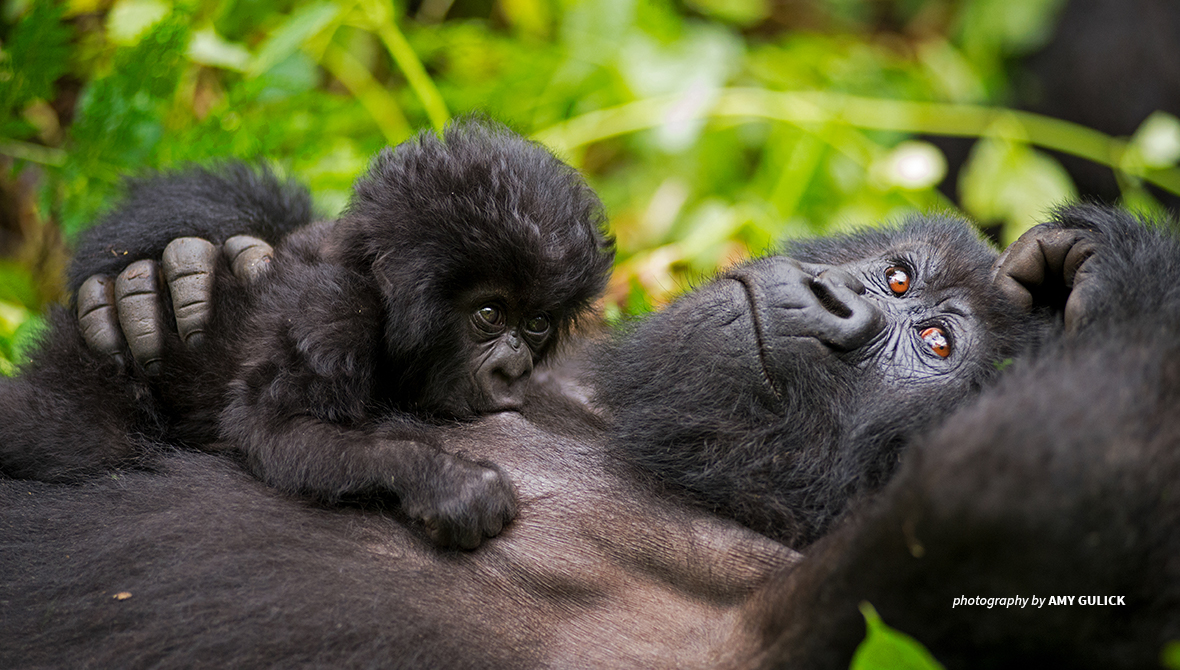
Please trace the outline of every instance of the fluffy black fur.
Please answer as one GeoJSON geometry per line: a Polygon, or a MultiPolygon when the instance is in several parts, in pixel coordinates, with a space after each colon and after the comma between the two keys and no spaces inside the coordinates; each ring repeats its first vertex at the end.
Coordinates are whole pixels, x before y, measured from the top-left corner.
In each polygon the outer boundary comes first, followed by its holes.
{"type": "MultiPolygon", "coordinates": [[[[664,494],[662,482],[686,489],[681,460],[619,472],[603,455],[590,418],[563,417],[585,429],[548,432],[513,413],[442,429],[467,451],[494,458],[521,482],[523,513],[510,531],[472,553],[435,553],[405,528],[366,508],[317,509],[260,484],[217,455],[183,453],[162,458],[160,473],[132,472],[73,487],[0,478],[0,571],[13,578],[0,581],[0,665],[23,665],[435,667],[717,667],[844,668],[863,633],[858,605],[866,599],[893,625],[925,642],[947,667],[1154,668],[1162,643],[1180,638],[1179,546],[1180,404],[1180,249],[1174,232],[1144,226],[1126,214],[1082,206],[1062,211],[1050,227],[1083,231],[1098,245],[1085,266],[1088,316],[1031,360],[1015,362],[996,386],[965,394],[1007,345],[989,334],[972,353],[963,379],[932,373],[905,382],[951,416],[912,440],[892,481],[786,569],[747,535],[694,505],[664,494]],[[1124,595],[1125,607],[1062,606],[1020,610],[952,606],[954,596],[995,596],[1124,595]],[[751,579],[776,569],[780,574],[751,598],[751,579]],[[706,529],[706,534],[668,535],[673,528],[706,529]]],[[[642,455],[655,441],[645,423],[670,430],[701,408],[692,436],[707,436],[719,457],[731,446],[749,456],[761,434],[767,472],[777,467],[773,438],[792,407],[811,411],[811,389],[864,392],[890,410],[896,387],[883,384],[896,361],[871,348],[861,360],[884,371],[851,390],[839,366],[858,349],[826,351],[784,305],[775,280],[800,276],[782,261],[766,261],[735,272],[637,326],[632,334],[663,367],[633,368],[632,407],[613,411],[619,437],[631,423],[642,455]],[[791,360],[827,361],[828,371],[805,377],[781,365],[791,360]],[[695,392],[696,405],[666,399],[685,390],[695,392]],[[699,392],[708,377],[717,398],[699,392]]],[[[959,232],[916,224],[884,237],[887,262],[929,259],[933,268],[962,268],[972,291],[988,260],[959,232]],[[958,239],[967,241],[968,262],[935,263],[958,239]],[[920,255],[895,254],[894,241],[919,241],[920,255]]],[[[772,506],[794,490],[769,488],[747,463],[695,457],[737,493],[743,480],[772,506]]],[[[813,257],[859,267],[839,252],[861,244],[876,261],[881,249],[870,235],[818,248],[813,257]]],[[[863,306],[831,289],[808,289],[829,311],[838,297],[853,316],[863,306]]],[[[857,426],[853,419],[826,413],[825,440],[857,426]]],[[[817,458],[817,478],[840,460],[817,458]]],[[[897,407],[907,418],[912,405],[903,395],[897,407]]],[[[823,337],[849,345],[840,330],[823,337]]],[[[920,312],[930,295],[914,294],[920,312]]],[[[611,351],[635,355],[626,342],[611,351]]]]}
{"type": "Polygon", "coordinates": [[[1087,318],[1080,327],[1029,363],[1019,364],[996,388],[954,414],[940,429],[917,441],[893,482],[847,526],[815,545],[806,563],[775,586],[761,627],[766,635],[765,667],[846,667],[864,630],[858,604],[868,600],[888,623],[917,637],[948,667],[1053,667],[1134,668],[1157,667],[1164,644],[1180,638],[1180,536],[1180,338],[1180,247],[1174,230],[1144,225],[1130,215],[1087,205],[1058,211],[1050,228],[1083,231],[1099,244],[1086,266],[1091,283],[1087,318]],[[1124,606],[952,607],[955,597],[1016,597],[1124,596],[1124,606]]]}
{"type": "Polygon", "coordinates": [[[175,238],[194,235],[219,245],[232,235],[249,234],[274,244],[293,231],[313,221],[311,200],[306,188],[292,181],[280,179],[265,167],[254,169],[239,163],[226,163],[213,169],[190,167],[179,171],[129,179],[121,202],[84,235],[76,250],[68,272],[68,291],[73,296],[88,277],[96,274],[114,276],[132,262],[143,259],[158,260],[165,246],[175,238]]]}
{"type": "MultiPolygon", "coordinates": [[[[49,333],[17,378],[0,380],[0,452],[0,470],[7,475],[65,482],[79,481],[110,468],[144,462],[164,439],[172,443],[205,444],[216,438],[218,415],[224,405],[225,387],[234,370],[233,359],[225,354],[225,343],[240,339],[246,315],[243,289],[225,263],[217,271],[218,284],[214,299],[221,308],[215,312],[209,329],[219,334],[218,343],[197,355],[184,349],[175,335],[168,342],[169,364],[156,384],[134,363],[130,369],[111,357],[94,352],[85,344],[73,309],[52,308],[49,333]]],[[[193,167],[176,173],[160,174],[128,181],[123,203],[103,218],[80,242],[68,276],[72,296],[91,274],[115,274],[135,260],[158,259],[166,244],[180,235],[199,235],[218,243],[235,234],[251,234],[273,244],[311,221],[310,197],[302,186],[279,179],[267,169],[255,170],[236,164],[225,164],[213,170],[193,167]]],[[[173,321],[170,300],[161,304],[166,321],[173,321]]]]}
{"type": "Polygon", "coordinates": [[[853,499],[875,490],[891,476],[902,450],[914,437],[975,394],[997,374],[997,364],[1015,355],[1039,330],[1029,318],[1016,313],[992,285],[989,269],[997,255],[963,221],[943,219],[914,219],[898,227],[792,244],[783,253],[805,264],[804,281],[840,272],[854,276],[864,289],[840,299],[848,305],[862,303],[885,319],[880,331],[841,347],[818,346],[805,324],[791,322],[790,311],[805,311],[819,300],[808,291],[782,290],[789,280],[763,261],[727,273],[720,282],[695,293],[621,336],[611,354],[601,358],[597,384],[600,400],[612,410],[619,455],[641,471],[653,473],[698,503],[799,549],[823,535],[853,499]],[[739,311],[718,308],[711,297],[728,278],[762,273],[769,288],[757,294],[753,321],[739,311]],[[945,361],[924,352],[909,356],[907,348],[918,329],[931,325],[944,325],[956,349],[945,361]],[[881,278],[887,269],[901,264],[913,273],[911,288],[902,296],[893,295],[881,278]],[[736,340],[762,340],[762,362],[753,346],[731,344],[736,340]],[[747,384],[726,384],[726,378],[747,379],[747,384]],[[778,333],[776,341],[765,341],[770,330],[778,333]]]}
{"type": "MultiPolygon", "coordinates": [[[[106,413],[89,398],[108,385],[119,395],[105,423],[115,423],[94,441],[75,446],[56,440],[48,444],[4,430],[0,435],[5,473],[61,480],[140,453],[128,440],[111,441],[116,432],[203,443],[215,435],[242,450],[253,472],[277,488],[330,500],[358,493],[392,491],[442,545],[472,546],[513,518],[512,485],[490,464],[476,464],[440,450],[431,423],[519,408],[532,368],[548,356],[605,287],[613,256],[600,203],[578,174],[542,147],[488,121],[476,119],[450,125],[441,139],[428,132],[377,156],[341,220],[307,225],[277,243],[274,271],[251,287],[237,288],[223,280],[210,341],[189,353],[172,337],[169,371],[156,385],[135,374],[131,396],[91,371],[63,389],[48,387],[58,413],[35,412],[29,388],[66,367],[70,355],[90,361],[71,323],[60,324],[29,374],[0,390],[0,403],[31,423],[49,420],[89,433],[66,416],[76,407],[82,416],[106,413]],[[135,420],[136,412],[152,414],[149,421],[135,420]]],[[[218,172],[195,170],[133,183],[127,203],[113,212],[84,245],[70,276],[75,287],[89,274],[121,268],[110,257],[129,261],[158,254],[173,235],[201,236],[216,242],[247,231],[271,238],[307,220],[306,196],[268,175],[232,165],[218,172]],[[124,239],[137,240],[136,247],[119,247],[124,239]]]]}

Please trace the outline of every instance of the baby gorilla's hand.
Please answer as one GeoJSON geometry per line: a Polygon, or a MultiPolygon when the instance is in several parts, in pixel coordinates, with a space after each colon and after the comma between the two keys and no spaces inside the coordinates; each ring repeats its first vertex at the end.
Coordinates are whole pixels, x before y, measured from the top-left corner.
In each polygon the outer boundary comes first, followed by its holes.
{"type": "Polygon", "coordinates": [[[478,463],[437,451],[423,470],[408,477],[394,477],[393,488],[398,494],[404,511],[411,517],[422,520],[432,540],[442,548],[474,549],[487,537],[494,537],[514,518],[516,511],[514,488],[507,476],[490,463],[478,463]]]}

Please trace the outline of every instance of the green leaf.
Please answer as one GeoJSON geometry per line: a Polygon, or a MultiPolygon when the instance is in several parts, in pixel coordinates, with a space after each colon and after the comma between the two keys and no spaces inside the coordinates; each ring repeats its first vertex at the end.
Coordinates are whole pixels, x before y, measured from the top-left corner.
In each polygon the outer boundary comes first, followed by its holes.
{"type": "Polygon", "coordinates": [[[107,17],[107,35],[111,42],[121,45],[134,46],[149,29],[167,16],[171,10],[170,3],[160,0],[117,0],[107,17]]]}
{"type": "Polygon", "coordinates": [[[1043,44],[1052,34],[1058,13],[1064,4],[1064,0],[976,0],[968,3],[960,19],[963,41],[971,46],[984,44],[1005,54],[1024,53],[1043,44]]]}
{"type": "Polygon", "coordinates": [[[16,330],[12,340],[11,359],[17,366],[22,365],[29,361],[29,354],[38,344],[42,335],[47,331],[47,324],[42,316],[30,313],[24,321],[16,330]]]}
{"type": "Polygon", "coordinates": [[[34,346],[46,327],[44,319],[18,304],[0,300],[0,375],[9,376],[15,373],[18,367],[28,361],[27,352],[34,346]]]}
{"type": "Polygon", "coordinates": [[[190,60],[199,64],[242,72],[246,69],[250,62],[251,56],[250,52],[241,45],[227,41],[219,35],[213,27],[208,27],[194,33],[188,47],[187,55],[190,60]]]}
{"type": "Polygon", "coordinates": [[[869,602],[861,602],[860,609],[866,621],[866,638],[856,649],[849,670],[943,670],[943,666],[918,642],[908,635],[895,630],[885,624],[869,602]]]}
{"type": "Polygon", "coordinates": [[[686,0],[687,5],[705,14],[721,20],[743,26],[750,26],[761,22],[770,15],[770,4],[768,0],[686,0]]]}
{"type": "Polygon", "coordinates": [[[500,0],[499,6],[507,21],[521,33],[537,38],[544,38],[548,36],[553,19],[550,3],[540,0],[500,0]]]}
{"type": "Polygon", "coordinates": [[[1175,165],[1180,159],[1180,119],[1166,112],[1156,111],[1147,118],[1134,134],[1131,145],[1138,153],[1145,165],[1152,168],[1166,168],[1175,165]]]}
{"type": "Polygon", "coordinates": [[[25,267],[14,261],[0,258],[0,301],[14,304],[30,309],[37,308],[37,293],[32,275],[25,267]]]}
{"type": "Polygon", "coordinates": [[[14,26],[8,39],[0,44],[0,118],[7,112],[17,111],[33,100],[41,99],[48,100],[53,97],[53,87],[56,80],[66,73],[70,62],[70,43],[73,33],[70,26],[62,22],[62,5],[54,2],[34,2],[31,8],[14,26]]]}
{"type": "Polygon", "coordinates": [[[1057,161],[1023,143],[995,138],[983,138],[973,147],[970,157],[960,176],[959,193],[963,207],[982,222],[999,222],[1003,224],[1003,243],[1008,244],[1037,223],[1054,207],[1077,197],[1076,190],[1070,177],[1057,161]]]}
{"type": "Polygon", "coordinates": [[[309,40],[323,30],[337,18],[340,10],[335,4],[328,2],[319,2],[302,7],[291,15],[284,23],[274,30],[262,45],[247,71],[249,76],[257,76],[269,70],[287,59],[298,50],[309,40]]]}
{"type": "Polygon", "coordinates": [[[1166,643],[1161,651],[1160,657],[1161,665],[1168,670],[1180,670],[1180,641],[1171,641],[1166,643]]]}

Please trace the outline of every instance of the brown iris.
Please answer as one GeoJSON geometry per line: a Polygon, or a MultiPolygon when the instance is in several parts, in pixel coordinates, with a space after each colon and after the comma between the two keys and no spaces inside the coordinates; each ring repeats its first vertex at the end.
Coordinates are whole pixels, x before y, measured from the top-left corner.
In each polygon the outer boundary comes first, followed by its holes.
{"type": "Polygon", "coordinates": [[[910,285],[910,277],[908,272],[905,268],[898,266],[891,266],[885,270],[885,275],[889,288],[895,295],[900,296],[906,293],[910,285]]]}
{"type": "Polygon", "coordinates": [[[944,358],[948,357],[951,352],[951,348],[950,343],[945,333],[941,328],[935,327],[930,327],[921,331],[919,335],[930,349],[937,355],[944,358]]]}

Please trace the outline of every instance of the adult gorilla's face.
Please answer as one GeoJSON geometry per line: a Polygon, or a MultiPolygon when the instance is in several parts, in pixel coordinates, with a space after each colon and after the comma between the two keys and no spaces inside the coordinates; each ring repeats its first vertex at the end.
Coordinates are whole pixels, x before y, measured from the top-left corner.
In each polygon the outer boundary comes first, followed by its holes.
{"type": "Polygon", "coordinates": [[[900,227],[805,243],[731,270],[640,324],[617,343],[598,371],[598,397],[614,418],[616,449],[627,462],[674,482],[692,499],[798,548],[818,538],[857,493],[874,490],[888,477],[909,437],[952,409],[994,375],[998,363],[1011,355],[1022,332],[1014,312],[990,284],[990,267],[996,255],[961,222],[921,220],[900,227]]]}

